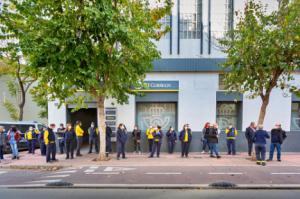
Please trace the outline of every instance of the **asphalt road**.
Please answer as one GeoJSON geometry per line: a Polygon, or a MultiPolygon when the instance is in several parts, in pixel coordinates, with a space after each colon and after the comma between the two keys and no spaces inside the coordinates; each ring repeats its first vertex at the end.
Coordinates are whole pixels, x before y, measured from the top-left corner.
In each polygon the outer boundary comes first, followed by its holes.
{"type": "Polygon", "coordinates": [[[39,199],[43,198],[44,199],[58,199],[62,198],[79,199],[85,198],[94,199],[107,199],[105,198],[114,199],[141,199],[139,198],[148,199],[183,199],[181,198],[190,199],[195,199],[193,198],[202,199],[241,199],[239,198],[248,199],[280,199],[284,198],[293,199],[299,199],[300,190],[258,190],[260,191],[254,190],[134,190],[128,189],[116,190],[102,189],[100,190],[94,189],[37,189],[33,190],[23,189],[0,189],[0,197],[2,198],[17,199],[22,198],[39,199]]]}
{"type": "Polygon", "coordinates": [[[15,170],[6,170],[0,169],[0,186],[21,185],[44,185],[53,182],[67,182],[75,184],[94,185],[107,185],[111,184],[114,185],[127,184],[131,185],[144,184],[156,185],[157,184],[167,184],[171,185],[186,184],[210,184],[216,182],[224,181],[234,183],[238,185],[255,185],[259,184],[264,185],[292,184],[300,185],[300,166],[268,166],[264,167],[255,165],[251,166],[216,166],[212,167],[202,166],[190,166],[180,167],[175,165],[171,166],[136,166],[128,167],[102,166],[92,166],[73,168],[67,168],[62,170],[49,172],[49,171],[15,170]]]}

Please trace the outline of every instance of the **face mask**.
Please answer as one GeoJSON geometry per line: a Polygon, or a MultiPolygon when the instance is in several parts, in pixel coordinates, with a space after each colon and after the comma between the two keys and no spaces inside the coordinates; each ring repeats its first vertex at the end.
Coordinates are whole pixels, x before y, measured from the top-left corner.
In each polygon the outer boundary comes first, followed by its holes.
{"type": "Polygon", "coordinates": [[[92,128],[94,128],[94,125],[91,125],[92,128]]]}

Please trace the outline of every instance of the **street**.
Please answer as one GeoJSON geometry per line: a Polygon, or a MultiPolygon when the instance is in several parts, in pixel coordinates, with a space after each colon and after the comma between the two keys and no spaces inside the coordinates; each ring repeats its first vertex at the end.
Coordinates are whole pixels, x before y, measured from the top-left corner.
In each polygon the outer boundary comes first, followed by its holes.
{"type": "Polygon", "coordinates": [[[174,165],[166,166],[148,166],[144,165],[134,166],[116,166],[118,165],[110,166],[89,165],[91,166],[71,167],[56,171],[13,170],[3,169],[0,170],[0,186],[4,187],[15,186],[31,186],[44,185],[55,182],[68,182],[78,186],[83,185],[116,187],[124,185],[130,186],[145,185],[153,186],[202,185],[208,185],[217,182],[228,182],[233,183],[239,186],[258,186],[256,185],[268,186],[281,184],[282,185],[300,185],[300,166],[271,166],[263,167],[254,165],[252,166],[201,166],[178,166],[174,165]]]}
{"type": "Polygon", "coordinates": [[[211,199],[238,199],[242,198],[247,199],[259,199],[263,198],[268,199],[280,199],[284,198],[293,199],[299,199],[300,190],[271,190],[273,191],[267,190],[201,190],[142,190],[120,189],[122,190],[108,189],[104,190],[104,189],[99,190],[95,189],[54,189],[40,189],[34,190],[22,189],[0,189],[0,194],[1,198],[17,199],[27,197],[25,198],[38,199],[42,198],[44,199],[57,198],[55,199],[66,198],[78,199],[87,198],[92,199],[96,198],[107,199],[105,198],[114,199],[141,199],[139,198],[150,199],[156,198],[163,199],[170,199],[168,198],[178,199],[183,198],[188,199],[192,198],[211,199]]]}

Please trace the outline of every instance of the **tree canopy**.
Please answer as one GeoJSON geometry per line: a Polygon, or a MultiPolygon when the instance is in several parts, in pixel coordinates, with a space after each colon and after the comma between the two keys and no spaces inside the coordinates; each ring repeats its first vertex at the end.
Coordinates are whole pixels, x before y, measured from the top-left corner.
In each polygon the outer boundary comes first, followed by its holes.
{"type": "Polygon", "coordinates": [[[291,85],[289,84],[293,77],[292,73],[299,67],[300,53],[299,49],[300,40],[299,35],[300,25],[299,21],[300,15],[300,0],[282,0],[279,6],[278,10],[268,13],[265,6],[261,3],[257,3],[253,0],[249,0],[245,6],[244,13],[238,13],[239,18],[236,26],[233,31],[228,32],[227,37],[219,41],[224,46],[224,52],[228,54],[227,61],[222,65],[225,71],[225,80],[226,88],[230,91],[236,91],[248,94],[248,97],[252,98],[261,97],[262,103],[258,123],[263,124],[264,119],[271,92],[275,88],[279,88],[283,90],[290,90],[291,85]]]}

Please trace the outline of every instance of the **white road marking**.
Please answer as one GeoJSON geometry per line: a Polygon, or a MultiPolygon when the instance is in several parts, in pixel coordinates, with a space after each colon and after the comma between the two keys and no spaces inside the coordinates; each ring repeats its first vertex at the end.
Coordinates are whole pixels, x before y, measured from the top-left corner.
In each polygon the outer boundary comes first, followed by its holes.
{"type": "Polygon", "coordinates": [[[129,171],[136,170],[136,168],[130,168],[116,167],[106,167],[104,170],[104,172],[119,171],[129,171]]]}
{"type": "Polygon", "coordinates": [[[284,172],[286,173],[282,172],[284,173],[271,173],[271,175],[300,175],[300,173],[294,173],[284,172]]]}
{"type": "Polygon", "coordinates": [[[207,174],[212,175],[243,175],[243,173],[227,173],[215,172],[211,172],[207,174]]]}
{"type": "Polygon", "coordinates": [[[7,173],[7,171],[0,171],[0,175],[3,174],[7,173]]]}
{"type": "Polygon", "coordinates": [[[83,172],[87,173],[91,173],[95,171],[94,169],[88,169],[83,172]]]}
{"type": "Polygon", "coordinates": [[[88,168],[93,169],[98,169],[100,167],[98,166],[91,166],[88,168]]]}
{"type": "Polygon", "coordinates": [[[60,182],[63,180],[59,179],[53,179],[51,180],[46,180],[32,181],[27,183],[49,183],[60,182]]]}
{"type": "Polygon", "coordinates": [[[117,175],[121,173],[118,172],[97,172],[93,173],[85,173],[88,175],[117,175]]]}
{"type": "Polygon", "coordinates": [[[78,171],[76,170],[70,170],[68,171],[63,171],[55,172],[55,174],[59,174],[70,173],[76,173],[78,171]]]}
{"type": "Polygon", "coordinates": [[[63,178],[71,176],[69,175],[56,175],[52,176],[46,176],[43,178],[63,178]]]}
{"type": "Polygon", "coordinates": [[[180,175],[183,173],[177,172],[149,172],[144,174],[148,175],[180,175]]]}

